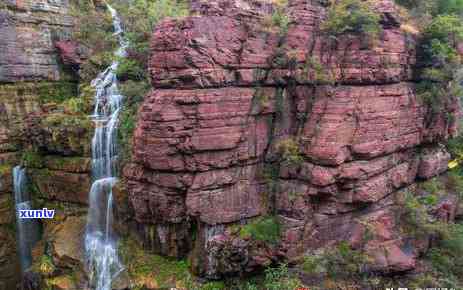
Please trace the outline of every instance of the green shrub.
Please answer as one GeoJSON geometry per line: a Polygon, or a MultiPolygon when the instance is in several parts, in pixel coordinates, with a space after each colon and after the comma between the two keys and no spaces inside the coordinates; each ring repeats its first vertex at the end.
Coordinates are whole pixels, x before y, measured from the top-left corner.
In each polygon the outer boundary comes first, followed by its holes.
{"type": "Polygon", "coordinates": [[[151,87],[148,81],[147,80],[139,81],[128,80],[120,84],[120,90],[122,94],[122,95],[126,97],[125,102],[126,106],[137,106],[142,102],[144,97],[149,91],[151,87]]]}
{"type": "Polygon", "coordinates": [[[287,1],[279,1],[274,3],[274,12],[270,15],[263,18],[263,25],[268,31],[275,32],[279,32],[280,35],[286,35],[290,21],[290,19],[285,10],[287,5],[287,1]]]}
{"type": "Polygon", "coordinates": [[[419,198],[415,197],[413,193],[409,192],[405,192],[405,202],[403,206],[404,211],[402,215],[402,219],[409,233],[410,233],[414,236],[426,236],[429,232],[427,227],[430,223],[430,218],[428,214],[426,206],[422,203],[421,203],[419,198]]]}
{"type": "Polygon", "coordinates": [[[365,273],[365,269],[366,265],[370,262],[370,258],[361,251],[359,250],[353,250],[347,242],[340,242],[338,246],[325,252],[323,256],[325,263],[325,268],[329,277],[336,279],[341,278],[352,278],[359,277],[365,273]]]}
{"type": "Polygon", "coordinates": [[[463,15],[463,0],[395,0],[396,3],[414,11],[418,12],[420,14],[427,14],[433,16],[441,15],[446,14],[448,15],[453,14],[461,16],[463,15]]]}
{"type": "Polygon", "coordinates": [[[26,167],[33,168],[42,168],[44,165],[43,157],[37,152],[32,150],[25,150],[22,155],[22,165],[26,167]]]}
{"type": "Polygon", "coordinates": [[[461,64],[461,58],[458,53],[456,47],[458,42],[463,40],[463,24],[459,17],[451,15],[440,15],[433,19],[429,25],[425,28],[420,46],[422,54],[418,60],[423,68],[421,72],[421,80],[417,88],[417,93],[426,103],[430,104],[435,112],[440,110],[442,104],[454,97],[459,96],[463,93],[461,84],[462,76],[460,72],[461,64]]]}
{"type": "Polygon", "coordinates": [[[302,265],[302,268],[305,273],[314,274],[320,273],[324,270],[323,268],[323,264],[324,262],[322,256],[318,255],[305,255],[304,258],[302,265]]]}
{"type": "Polygon", "coordinates": [[[333,84],[333,79],[325,69],[321,63],[316,59],[312,56],[308,56],[305,63],[304,68],[304,74],[308,76],[310,72],[311,73],[313,74],[313,82],[317,84],[333,84]]]}
{"type": "Polygon", "coordinates": [[[244,238],[250,237],[255,240],[271,243],[275,243],[279,240],[280,236],[280,224],[276,217],[263,217],[255,220],[243,226],[240,230],[240,236],[244,238]]]}
{"type": "Polygon", "coordinates": [[[41,103],[48,103],[52,102],[57,103],[61,103],[66,100],[73,97],[77,97],[77,84],[72,82],[62,81],[55,82],[44,82],[38,83],[37,90],[37,95],[41,103]]]}
{"type": "Polygon", "coordinates": [[[348,34],[360,35],[361,36],[373,38],[377,38],[381,30],[379,14],[373,11],[368,1],[356,0],[340,0],[334,1],[329,9],[327,19],[322,24],[322,30],[330,36],[336,38],[341,35],[348,34]]]}
{"type": "Polygon", "coordinates": [[[293,139],[292,138],[288,138],[288,139],[281,140],[281,141],[277,143],[276,148],[279,153],[280,153],[282,160],[285,164],[296,165],[297,165],[303,162],[303,157],[301,153],[299,148],[299,144],[293,139]]]}
{"type": "Polygon", "coordinates": [[[443,222],[430,215],[430,209],[439,202],[436,195],[428,195],[417,197],[411,192],[405,192],[405,199],[401,206],[402,210],[400,214],[403,230],[412,237],[416,239],[427,239],[430,237],[438,238],[439,237],[445,237],[449,235],[449,228],[446,223],[443,222]]]}
{"type": "Polygon", "coordinates": [[[436,177],[433,178],[426,181],[421,184],[421,188],[427,192],[428,193],[432,195],[440,194],[441,192],[445,190],[444,186],[440,180],[436,177]]]}
{"type": "Polygon", "coordinates": [[[270,98],[268,94],[269,93],[264,92],[266,91],[260,87],[257,87],[253,96],[253,106],[257,106],[258,108],[270,106],[270,98]]]}
{"type": "Polygon", "coordinates": [[[146,72],[144,66],[146,65],[141,63],[134,59],[128,58],[120,58],[119,63],[119,65],[116,71],[116,74],[119,80],[127,80],[125,79],[134,80],[143,80],[147,78],[146,72]]]}
{"type": "Polygon", "coordinates": [[[438,279],[440,287],[451,287],[457,289],[461,289],[463,286],[463,262],[463,257],[461,253],[463,253],[463,225],[459,224],[448,225],[449,233],[443,239],[439,241],[438,245],[433,248],[427,253],[426,257],[430,261],[438,279]]]}
{"type": "Polygon", "coordinates": [[[130,160],[132,145],[131,147],[133,134],[136,126],[136,120],[137,111],[135,107],[128,107],[124,109],[119,117],[120,123],[118,130],[119,145],[121,149],[122,156],[121,157],[121,162],[125,162],[130,160]]]}
{"type": "Polygon", "coordinates": [[[453,170],[448,173],[448,185],[450,190],[455,192],[459,197],[462,201],[463,199],[463,177],[460,170],[453,170]]]}
{"type": "Polygon", "coordinates": [[[289,272],[287,264],[282,264],[275,268],[267,268],[265,271],[265,279],[264,286],[266,290],[296,289],[301,286],[301,282],[297,278],[293,277],[289,272]]]}
{"type": "Polygon", "coordinates": [[[56,268],[53,262],[51,257],[46,255],[41,255],[38,259],[32,266],[32,270],[45,276],[45,277],[49,276],[54,273],[56,268]]]}
{"type": "Polygon", "coordinates": [[[13,167],[11,165],[7,164],[0,164],[0,175],[2,175],[11,174],[12,170],[13,167]]]}
{"type": "Polygon", "coordinates": [[[91,102],[81,97],[75,97],[68,99],[62,104],[66,113],[73,114],[85,114],[90,112],[90,110],[91,102]]]}

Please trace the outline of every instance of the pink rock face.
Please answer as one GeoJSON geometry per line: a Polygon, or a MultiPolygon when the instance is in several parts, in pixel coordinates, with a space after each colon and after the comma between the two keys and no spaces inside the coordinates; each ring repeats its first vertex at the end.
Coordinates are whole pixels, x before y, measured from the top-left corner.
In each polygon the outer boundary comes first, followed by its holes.
{"type": "MultiPolygon", "coordinates": [[[[294,258],[308,250],[332,245],[342,241],[351,241],[352,246],[374,251],[375,270],[389,272],[410,270],[415,266],[415,255],[404,248],[393,212],[397,206],[393,195],[415,182],[416,178],[429,178],[445,171],[449,155],[437,145],[456,132],[454,123],[442,113],[429,119],[430,110],[416,95],[412,76],[415,59],[414,40],[401,31],[393,1],[379,1],[375,9],[381,14],[383,30],[377,42],[367,44],[359,36],[346,35],[334,43],[321,33],[319,24],[326,15],[326,8],[307,0],[289,1],[287,12],[292,22],[284,38],[274,28],[264,27],[262,21],[272,8],[257,1],[233,0],[193,1],[192,6],[199,16],[160,23],[153,33],[150,66],[153,89],[140,108],[135,136],[132,164],[125,169],[131,201],[139,224],[183,227],[182,232],[190,230],[192,223],[201,229],[195,244],[196,269],[199,273],[215,277],[221,273],[220,266],[210,273],[211,261],[218,259],[217,265],[225,265],[230,257],[220,256],[217,249],[240,252],[240,261],[255,261],[239,265],[244,269],[251,270],[269,262],[268,252],[277,257],[294,258]],[[282,226],[280,243],[255,259],[243,257],[247,243],[224,232],[229,225],[240,224],[272,212],[276,213],[282,226]],[[296,162],[288,162],[282,154],[282,144],[296,144],[296,162]],[[366,227],[359,220],[373,224],[373,240],[365,246],[362,237],[366,227]],[[314,70],[314,63],[321,67],[321,71],[314,70]],[[426,144],[426,149],[416,150],[426,144]]],[[[173,241],[182,236],[169,231],[167,239],[173,241]]],[[[445,108],[457,117],[460,108],[445,108]]],[[[174,253],[160,249],[166,256],[174,253]]],[[[186,244],[185,240],[177,240],[178,244],[186,244]]]]}
{"type": "Polygon", "coordinates": [[[82,63],[82,57],[79,50],[79,46],[76,42],[69,40],[65,40],[67,41],[59,41],[55,43],[55,47],[58,49],[60,57],[62,61],[65,65],[78,66],[82,63]]]}

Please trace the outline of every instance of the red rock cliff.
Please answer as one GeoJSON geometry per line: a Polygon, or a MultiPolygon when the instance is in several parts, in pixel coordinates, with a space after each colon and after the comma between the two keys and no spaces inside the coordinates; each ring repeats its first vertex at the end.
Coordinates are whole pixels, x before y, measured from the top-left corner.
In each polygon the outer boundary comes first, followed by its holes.
{"type": "Polygon", "coordinates": [[[287,12],[291,21],[288,32],[283,36],[261,23],[272,10],[271,5],[254,1],[195,1],[192,5],[197,15],[178,21],[165,21],[156,28],[152,39],[150,69],[154,89],[146,98],[140,109],[134,138],[133,161],[125,170],[129,189],[129,199],[146,246],[169,256],[183,256],[192,251],[196,270],[210,277],[254,269],[281,257],[294,258],[304,252],[346,240],[357,248],[366,222],[372,226],[373,238],[363,248],[374,256],[376,269],[383,271],[401,271],[414,268],[419,248],[410,249],[407,239],[398,234],[396,192],[420,180],[445,172],[449,155],[439,144],[456,132],[455,124],[445,116],[458,113],[458,106],[445,108],[441,113],[434,114],[417,98],[413,76],[415,61],[415,39],[402,31],[392,0],[376,1],[376,10],[381,13],[383,29],[379,40],[373,44],[365,44],[360,37],[350,35],[333,42],[320,32],[320,24],[325,17],[326,7],[316,1],[290,0],[287,12]],[[278,246],[269,247],[235,236],[229,225],[246,223],[250,218],[276,213],[283,228],[278,246]],[[286,163],[279,155],[283,144],[296,146],[298,162],[286,163]]]}

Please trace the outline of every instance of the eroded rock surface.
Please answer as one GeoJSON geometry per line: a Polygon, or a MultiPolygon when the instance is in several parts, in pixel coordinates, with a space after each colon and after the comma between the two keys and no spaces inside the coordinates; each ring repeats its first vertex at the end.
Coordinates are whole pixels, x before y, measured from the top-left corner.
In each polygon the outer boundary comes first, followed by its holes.
{"type": "Polygon", "coordinates": [[[413,70],[416,60],[415,39],[401,29],[393,1],[378,1],[375,8],[382,16],[382,32],[377,42],[365,43],[359,36],[347,35],[333,42],[319,30],[327,9],[317,1],[291,0],[286,10],[291,20],[287,33],[280,33],[279,28],[264,26],[264,20],[272,11],[271,5],[252,1],[231,1],[193,1],[192,6],[198,15],[175,21],[165,21],[157,26],[152,38],[150,67],[153,89],[140,108],[134,140],[133,161],[124,171],[128,180],[129,200],[145,244],[166,255],[182,256],[192,250],[196,260],[193,265],[199,274],[217,278],[222,274],[253,270],[281,257],[292,259],[307,251],[347,240],[355,247],[365,223],[373,225],[373,240],[360,246],[374,254],[376,271],[399,272],[415,268],[417,251],[410,250],[397,230],[395,195],[418,179],[426,179],[445,171],[450,156],[438,144],[456,133],[456,123],[445,116],[459,114],[458,102],[447,106],[436,115],[416,96],[413,70]],[[253,254],[253,245],[230,233],[229,228],[272,213],[277,215],[282,225],[281,240],[277,246],[269,246],[264,255],[253,254]],[[296,144],[296,162],[287,162],[279,155],[285,146],[296,144]],[[195,232],[196,242],[190,241],[195,232]]]}
{"type": "MultiPolygon", "coordinates": [[[[35,1],[5,0],[0,5],[0,241],[0,290],[16,289],[20,279],[19,261],[16,245],[15,214],[12,172],[13,167],[20,164],[27,168],[34,208],[50,202],[60,201],[48,207],[56,210],[56,218],[63,218],[67,213],[62,209],[66,206],[74,206],[80,210],[79,204],[86,204],[90,180],[89,172],[90,138],[93,128],[87,117],[77,116],[76,112],[70,113],[60,104],[77,95],[77,82],[73,73],[64,67],[55,44],[70,38],[73,21],[70,11],[71,2],[67,0],[39,0],[35,1]]],[[[37,273],[28,273],[24,279],[26,289],[40,289],[37,273]]],[[[44,224],[44,231],[48,230],[44,224]]]]}

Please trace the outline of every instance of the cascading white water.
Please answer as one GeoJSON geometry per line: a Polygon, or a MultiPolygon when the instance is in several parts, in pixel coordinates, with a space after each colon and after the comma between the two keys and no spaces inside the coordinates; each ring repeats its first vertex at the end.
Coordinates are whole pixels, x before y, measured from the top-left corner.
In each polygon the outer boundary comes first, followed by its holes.
{"type": "Polygon", "coordinates": [[[213,249],[209,248],[209,244],[210,242],[215,236],[223,234],[225,230],[224,225],[207,225],[204,227],[206,227],[204,231],[205,239],[205,245],[204,243],[206,254],[207,252],[207,267],[206,272],[207,276],[212,277],[216,277],[218,265],[218,262],[216,258],[217,252],[213,249]]]}
{"type": "Polygon", "coordinates": [[[92,81],[92,86],[96,89],[94,114],[92,115],[95,125],[95,132],[92,141],[92,171],[93,183],[89,195],[89,208],[85,240],[85,246],[87,265],[90,275],[91,287],[96,290],[110,290],[112,282],[119,274],[123,270],[123,266],[119,259],[117,251],[117,242],[112,232],[113,214],[113,201],[112,188],[117,180],[116,164],[118,155],[117,140],[117,132],[118,118],[122,105],[123,96],[119,93],[116,73],[119,63],[118,58],[125,57],[128,44],[124,38],[120,19],[117,13],[111,6],[106,5],[112,16],[114,31],[114,35],[118,38],[119,48],[115,53],[116,60],[104,71],[99,74],[97,78],[92,81]]]}
{"type": "Polygon", "coordinates": [[[19,252],[20,264],[22,273],[30,266],[32,261],[31,252],[32,247],[38,239],[39,233],[39,226],[36,220],[30,219],[21,219],[19,215],[20,210],[28,210],[32,209],[31,204],[30,197],[27,191],[27,178],[25,169],[19,166],[13,167],[13,179],[16,210],[17,230],[17,236],[19,252]]]}

